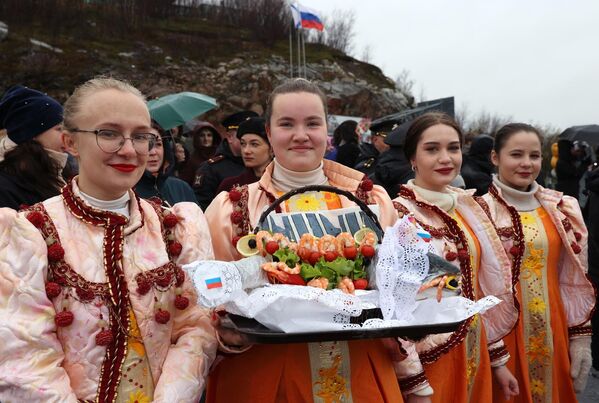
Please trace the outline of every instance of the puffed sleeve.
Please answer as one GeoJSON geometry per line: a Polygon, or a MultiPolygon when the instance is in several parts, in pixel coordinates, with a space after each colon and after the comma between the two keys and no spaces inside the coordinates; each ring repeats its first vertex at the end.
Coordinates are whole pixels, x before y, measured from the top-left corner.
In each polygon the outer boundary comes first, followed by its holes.
{"type": "Polygon", "coordinates": [[[77,399],[70,385],[69,377],[61,365],[64,358],[64,352],[56,334],[56,326],[54,322],[55,310],[45,292],[45,279],[47,272],[47,252],[46,245],[40,233],[26,218],[10,209],[2,208],[0,214],[0,402],[76,402],[77,399]]]}
{"type": "Polygon", "coordinates": [[[216,260],[229,261],[235,261],[240,259],[241,257],[235,248],[232,243],[233,233],[233,228],[230,220],[230,216],[233,210],[233,206],[228,197],[227,192],[221,192],[210,204],[206,210],[205,214],[212,240],[216,260]]]}
{"type": "MultiPolygon", "coordinates": [[[[190,278],[186,276],[182,289],[182,294],[189,297],[189,305],[186,309],[177,311],[174,320],[171,338],[171,345],[163,365],[161,375],[156,385],[154,396],[154,402],[193,401],[199,401],[204,388],[209,369],[215,359],[217,342],[214,329],[210,322],[209,311],[197,304],[198,298],[190,278]]],[[[198,260],[208,260],[213,259],[213,254],[210,236],[205,218],[199,207],[193,203],[177,203],[173,208],[173,212],[181,219],[180,224],[175,227],[175,239],[181,243],[183,247],[176,263],[182,265],[198,260]]]]}

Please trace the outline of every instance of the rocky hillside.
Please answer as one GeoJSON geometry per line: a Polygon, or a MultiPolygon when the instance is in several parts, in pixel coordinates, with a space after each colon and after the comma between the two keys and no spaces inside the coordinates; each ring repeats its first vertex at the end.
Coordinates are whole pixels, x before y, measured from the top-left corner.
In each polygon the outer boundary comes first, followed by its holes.
{"type": "MultiPolygon", "coordinates": [[[[201,92],[216,98],[221,106],[210,117],[217,118],[228,112],[248,107],[262,113],[268,95],[274,86],[289,76],[288,41],[279,41],[269,46],[253,41],[248,33],[238,29],[180,17],[154,24],[150,31],[124,36],[108,36],[94,30],[94,20],[87,21],[89,29],[84,32],[63,30],[58,34],[44,30],[43,25],[23,25],[7,22],[4,27],[0,23],[0,92],[12,84],[20,83],[45,91],[60,100],[64,100],[75,85],[98,74],[105,74],[127,79],[137,86],[150,98],[184,90],[201,92]]],[[[307,77],[317,82],[329,97],[329,110],[334,114],[375,117],[397,112],[413,105],[413,97],[396,89],[393,81],[385,76],[378,67],[356,60],[324,45],[306,44],[307,77]]]]}

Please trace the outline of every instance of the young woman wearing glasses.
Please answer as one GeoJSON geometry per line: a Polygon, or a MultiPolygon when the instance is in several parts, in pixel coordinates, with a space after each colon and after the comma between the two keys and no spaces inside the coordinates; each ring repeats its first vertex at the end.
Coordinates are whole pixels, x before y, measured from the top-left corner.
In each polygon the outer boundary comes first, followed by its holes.
{"type": "Polygon", "coordinates": [[[10,319],[1,322],[0,371],[5,387],[0,390],[0,401],[51,401],[198,401],[203,390],[204,378],[215,354],[215,336],[206,312],[196,305],[197,295],[179,265],[195,260],[211,258],[213,253],[205,219],[195,203],[181,203],[168,210],[139,199],[131,190],[143,173],[155,138],[151,131],[149,114],[141,93],[131,85],[112,79],[92,79],[78,88],[65,104],[63,141],[67,150],[78,159],[80,174],[63,188],[61,194],[18,213],[8,209],[0,209],[0,317],[10,319]]]}

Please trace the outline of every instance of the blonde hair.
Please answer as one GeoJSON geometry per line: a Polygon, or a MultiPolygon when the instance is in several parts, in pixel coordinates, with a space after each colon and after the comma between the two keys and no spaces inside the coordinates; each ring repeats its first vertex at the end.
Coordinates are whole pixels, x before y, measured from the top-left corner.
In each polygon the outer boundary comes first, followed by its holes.
{"type": "Polygon", "coordinates": [[[120,80],[110,77],[100,76],[89,80],[86,82],[78,86],[64,104],[64,123],[67,128],[73,128],[72,120],[80,111],[83,100],[94,93],[104,90],[117,90],[123,92],[132,94],[138,97],[145,103],[145,97],[137,88],[125,81],[120,80]]]}

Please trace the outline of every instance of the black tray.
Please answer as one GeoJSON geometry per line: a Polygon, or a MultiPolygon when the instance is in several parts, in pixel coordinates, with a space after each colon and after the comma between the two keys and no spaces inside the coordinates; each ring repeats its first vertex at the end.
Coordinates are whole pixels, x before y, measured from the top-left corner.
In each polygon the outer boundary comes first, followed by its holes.
{"type": "Polygon", "coordinates": [[[255,320],[248,318],[232,314],[227,314],[221,318],[221,325],[236,330],[246,336],[249,343],[258,344],[277,344],[300,343],[331,341],[400,337],[413,340],[418,340],[430,334],[446,333],[456,331],[463,322],[446,323],[441,325],[396,327],[368,329],[355,329],[321,332],[286,333],[269,329],[255,320]]]}

